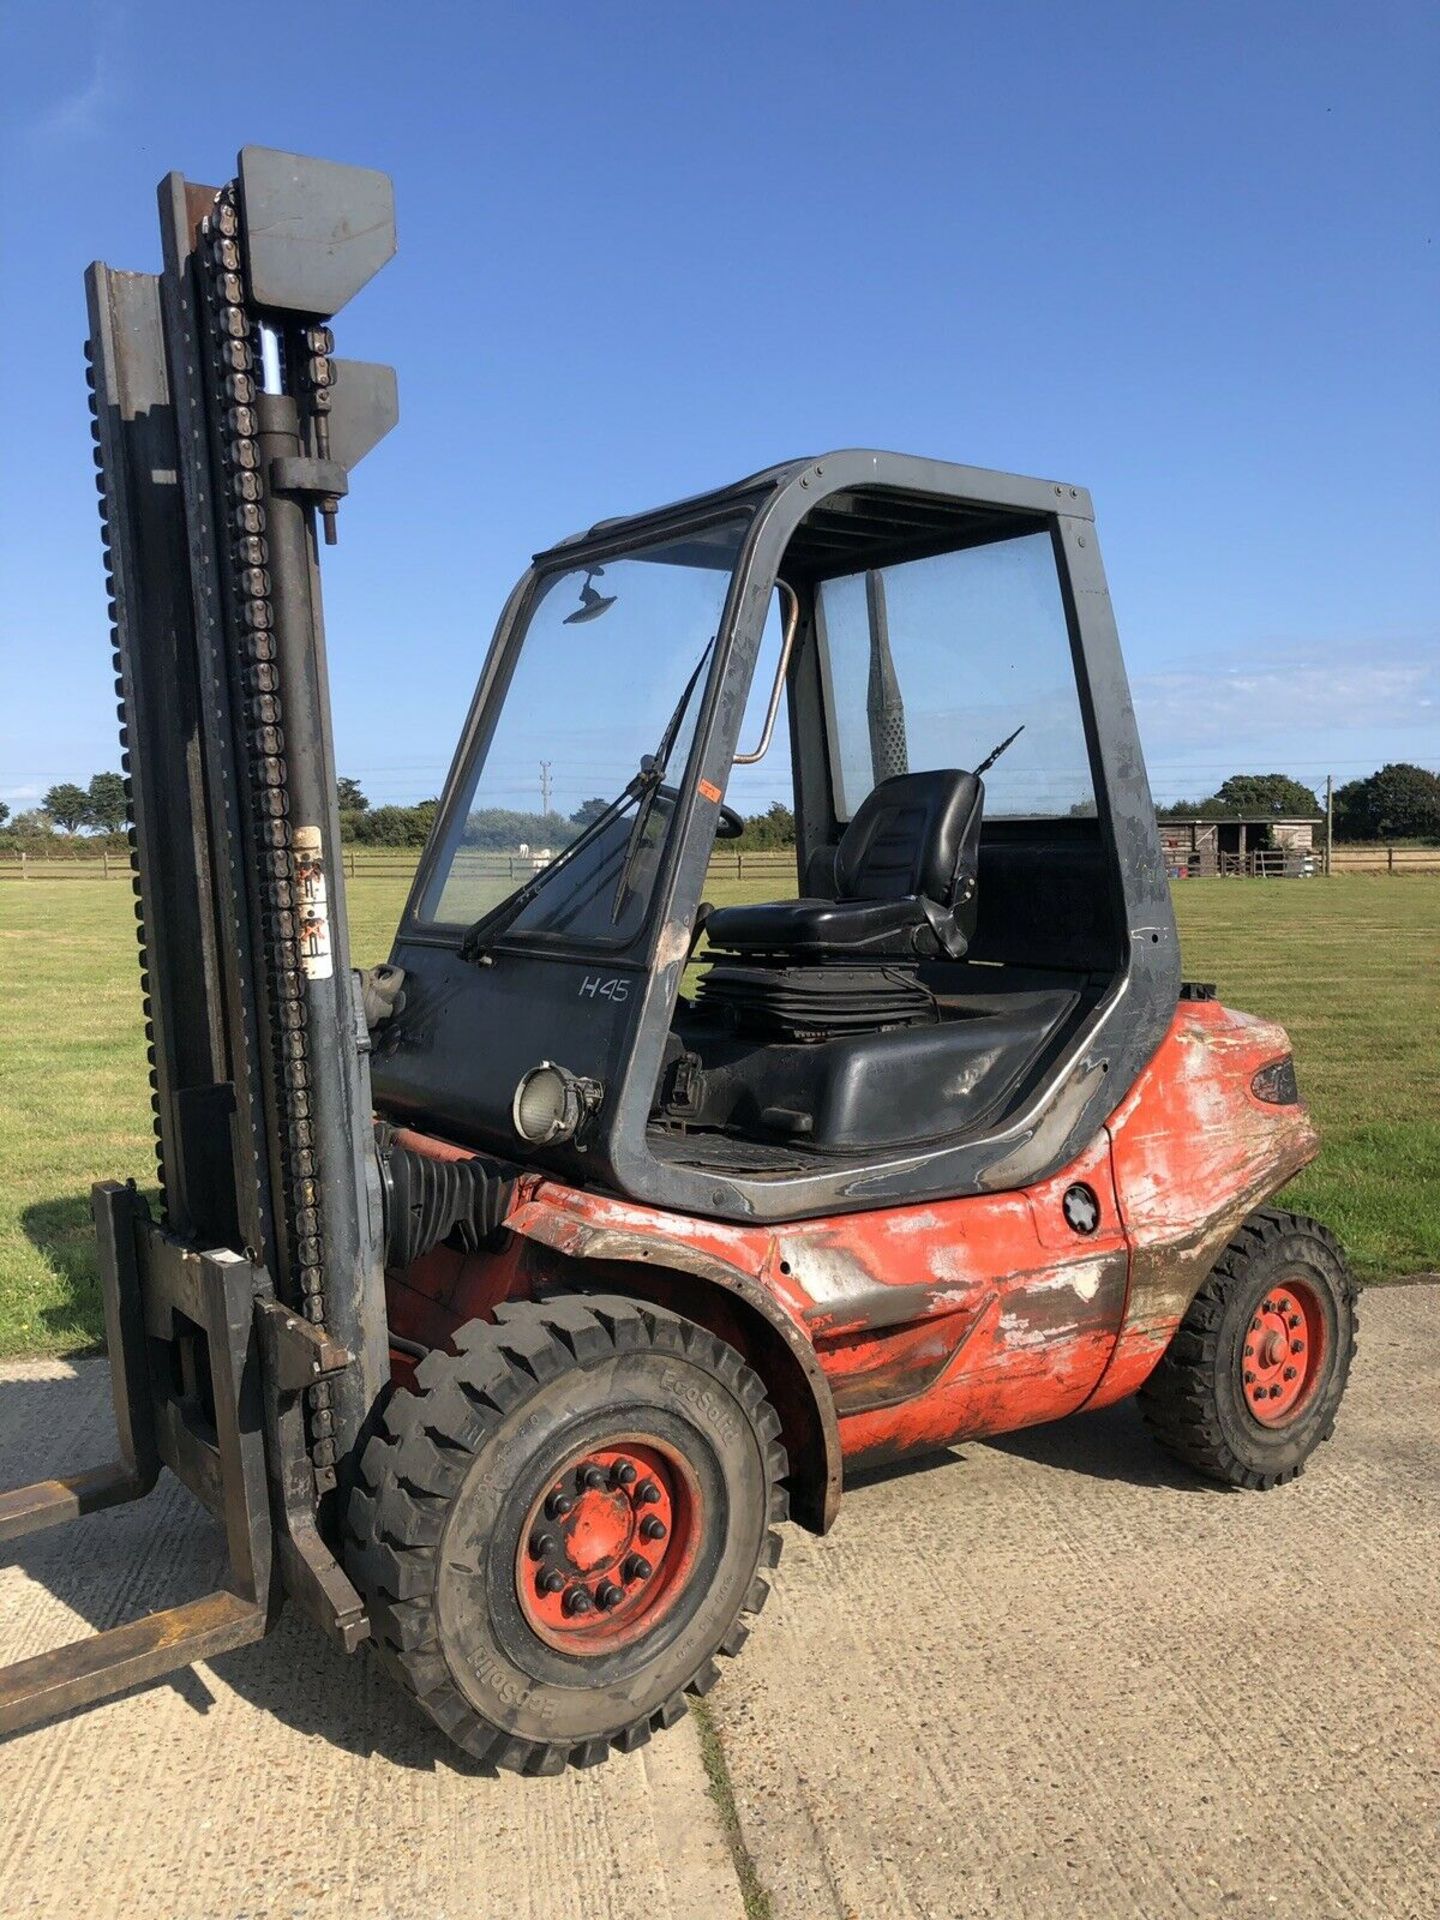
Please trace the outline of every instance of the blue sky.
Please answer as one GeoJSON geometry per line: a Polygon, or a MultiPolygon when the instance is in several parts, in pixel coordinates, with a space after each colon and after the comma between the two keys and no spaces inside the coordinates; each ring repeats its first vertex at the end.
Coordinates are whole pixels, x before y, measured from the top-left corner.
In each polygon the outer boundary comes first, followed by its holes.
{"type": "Polygon", "coordinates": [[[1424,4],[975,4],[475,5],[214,8],[12,0],[0,22],[8,107],[0,156],[0,629],[5,641],[0,796],[22,807],[53,781],[117,764],[81,354],[85,263],[151,269],[159,258],[153,187],[167,168],[219,182],[247,141],[384,167],[396,180],[401,254],[340,320],[338,351],[398,365],[403,424],[357,476],[325,575],[339,761],[379,801],[437,791],[499,606],[530,551],[592,520],[720,483],[778,459],[840,445],[879,444],[1091,486],[1157,795],[1203,794],[1237,767],[1346,779],[1396,757],[1440,767],[1440,588],[1435,501],[1440,424],[1440,9],[1424,4]]]}

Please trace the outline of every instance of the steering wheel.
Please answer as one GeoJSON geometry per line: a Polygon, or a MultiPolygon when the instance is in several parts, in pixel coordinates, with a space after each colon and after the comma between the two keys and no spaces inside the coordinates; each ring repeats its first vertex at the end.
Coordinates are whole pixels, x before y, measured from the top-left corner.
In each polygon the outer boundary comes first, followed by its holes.
{"type": "MultiPolygon", "coordinates": [[[[733,840],[743,836],[746,821],[735,809],[722,802],[717,806],[718,817],[715,838],[722,840],[733,840]]],[[[663,784],[655,789],[656,796],[673,806],[679,798],[678,790],[671,786],[663,784]]]]}

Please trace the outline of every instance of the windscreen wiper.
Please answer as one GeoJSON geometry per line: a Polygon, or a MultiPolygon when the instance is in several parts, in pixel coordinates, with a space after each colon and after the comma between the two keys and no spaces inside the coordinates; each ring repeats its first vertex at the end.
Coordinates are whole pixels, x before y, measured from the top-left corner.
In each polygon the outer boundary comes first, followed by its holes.
{"type": "Polygon", "coordinates": [[[643,756],[639,769],[617,796],[565,848],[535,874],[532,879],[478,918],[465,932],[458,950],[463,960],[485,962],[487,945],[504,932],[557,873],[593,842],[632,800],[640,801],[636,822],[628,842],[612,920],[617,918],[638,841],[664,772],[688,704],[714,642],[713,636],[707,643],[671,716],[655,754],[643,756]]]}
{"type": "Polygon", "coordinates": [[[612,904],[611,923],[617,925],[628,898],[630,880],[656,796],[661,787],[683,718],[714,644],[713,635],[705,645],[670,717],[655,754],[643,759],[639,780],[643,783],[639,806],[628,838],[612,904]]]}
{"type": "Polygon", "coordinates": [[[473,962],[485,961],[487,945],[501,934],[562,868],[595,840],[625,806],[646,792],[648,755],[640,769],[621,791],[577,836],[526,883],[478,918],[464,933],[459,950],[462,959],[473,962]]]}

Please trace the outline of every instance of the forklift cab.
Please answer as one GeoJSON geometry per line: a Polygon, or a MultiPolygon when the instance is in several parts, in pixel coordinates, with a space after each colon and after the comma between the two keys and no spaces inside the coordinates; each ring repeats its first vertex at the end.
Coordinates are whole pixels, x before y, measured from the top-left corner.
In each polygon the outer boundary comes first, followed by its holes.
{"type": "Polygon", "coordinates": [[[784,466],[655,514],[602,524],[538,557],[505,608],[391,957],[405,973],[403,1004],[375,1035],[374,1084],[382,1117],[634,1199],[727,1220],[780,1220],[1028,1185],[1067,1163],[1113,1111],[1168,1031],[1180,988],[1176,936],[1138,737],[1084,490],[896,455],[843,452],[784,466]],[[766,899],[709,902],[706,878],[716,844],[776,803],[794,810],[795,872],[766,899]],[[541,771],[556,804],[534,821],[541,771]]]}

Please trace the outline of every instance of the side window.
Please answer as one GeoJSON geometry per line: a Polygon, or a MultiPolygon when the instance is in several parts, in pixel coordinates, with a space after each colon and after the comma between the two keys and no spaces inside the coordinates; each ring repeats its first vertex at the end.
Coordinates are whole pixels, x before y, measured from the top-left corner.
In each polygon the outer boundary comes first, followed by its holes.
{"type": "Polygon", "coordinates": [[[897,772],[976,767],[1017,727],[1024,730],[985,776],[987,817],[1041,817],[1095,813],[1094,791],[1067,626],[1050,536],[1040,532],[824,581],[818,599],[822,672],[837,814],[846,822],[877,781],[897,772]]]}

